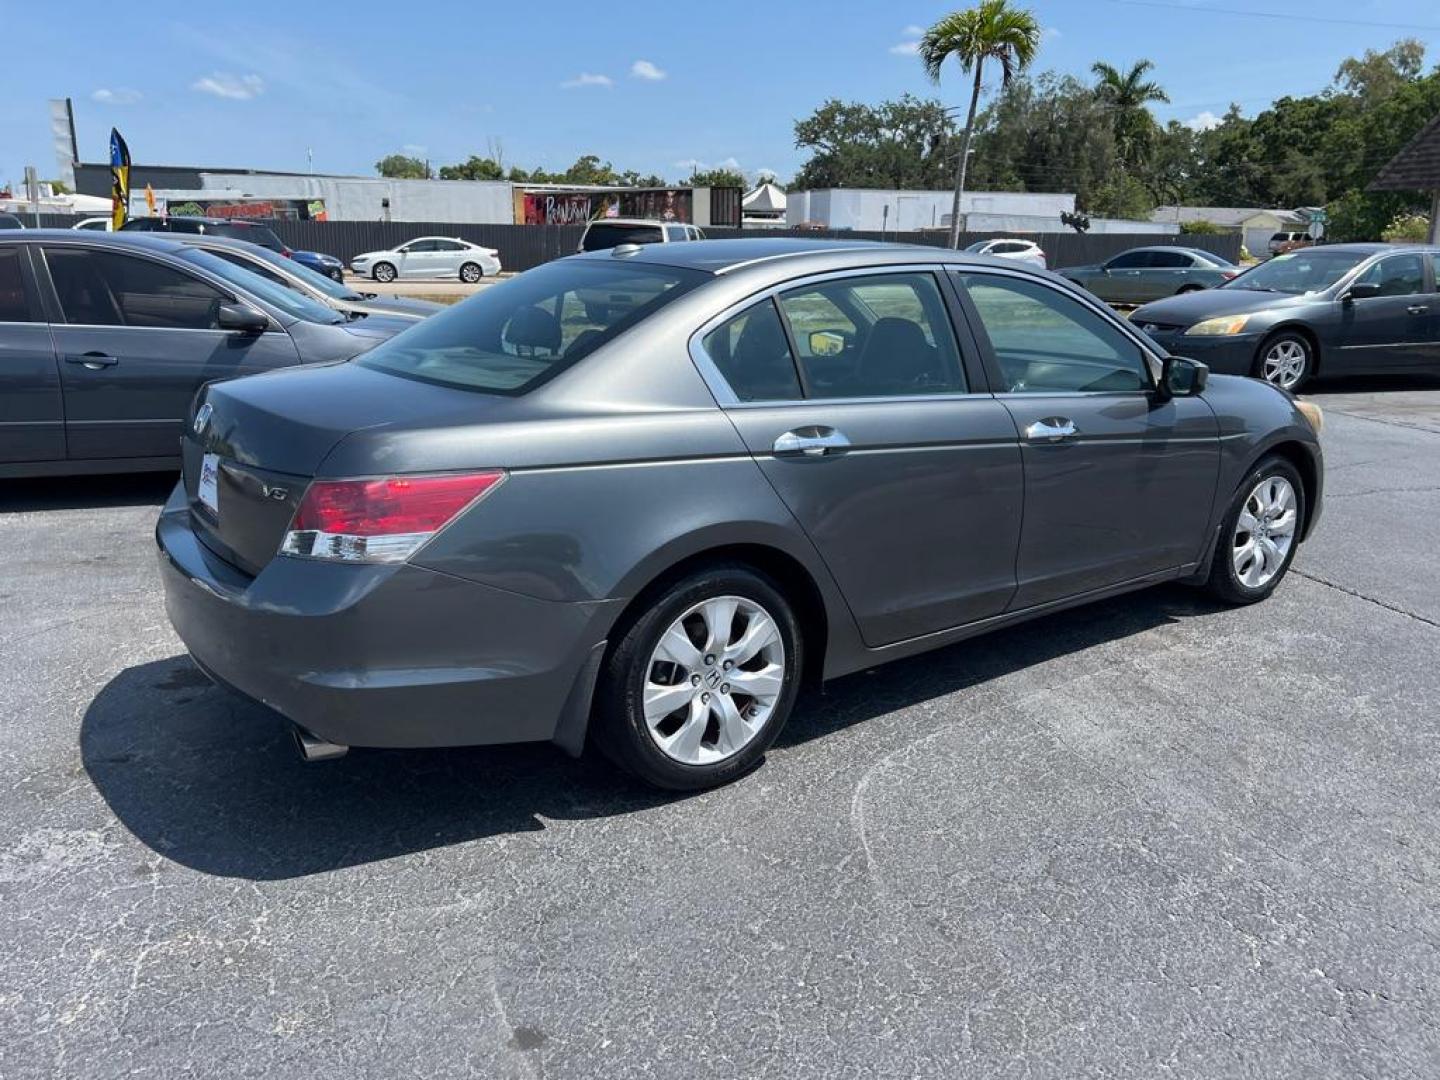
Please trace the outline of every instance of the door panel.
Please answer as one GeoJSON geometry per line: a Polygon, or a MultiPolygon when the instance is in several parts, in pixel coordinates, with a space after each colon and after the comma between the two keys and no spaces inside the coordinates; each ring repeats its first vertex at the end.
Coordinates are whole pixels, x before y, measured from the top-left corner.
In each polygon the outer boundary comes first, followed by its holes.
{"type": "Polygon", "coordinates": [[[19,244],[0,248],[0,465],[24,461],[57,461],[65,458],[63,411],[58,371],[49,328],[40,317],[40,309],[29,270],[28,250],[19,244]]]}
{"type": "Polygon", "coordinates": [[[1218,427],[1211,408],[1199,398],[1177,398],[1161,403],[1139,393],[1122,395],[1014,394],[1001,396],[1021,433],[1026,487],[1025,515],[1018,562],[1018,587],[1011,608],[1017,610],[1127,581],[1195,561],[1205,540],[1218,471],[1218,427]],[[1078,434],[1060,442],[1030,441],[1023,436],[1032,425],[1056,417],[1070,420],[1078,434]]]}
{"type": "Polygon", "coordinates": [[[1431,347],[1432,319],[1440,299],[1427,291],[1424,262],[1421,254],[1407,253],[1385,257],[1357,278],[1357,282],[1379,284],[1383,294],[1341,303],[1341,347],[1338,351],[1338,364],[1329,368],[1335,373],[1395,372],[1427,365],[1431,347]]]}
{"type": "Polygon", "coordinates": [[[845,595],[867,644],[874,647],[959,625],[1002,612],[1015,588],[1015,551],[1019,536],[1023,481],[1014,425],[1004,407],[990,397],[977,397],[859,403],[817,402],[731,410],[730,415],[765,475],[814,542],[845,595]],[[839,432],[850,447],[818,456],[775,454],[775,442],[786,432],[814,430],[839,432]]]}

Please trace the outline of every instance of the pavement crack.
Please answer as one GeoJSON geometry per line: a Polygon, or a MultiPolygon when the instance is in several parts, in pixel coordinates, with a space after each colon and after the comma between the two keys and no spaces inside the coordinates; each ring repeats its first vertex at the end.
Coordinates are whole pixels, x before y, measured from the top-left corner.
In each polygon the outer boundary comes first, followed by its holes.
{"type": "Polygon", "coordinates": [[[1433,619],[1397,605],[1366,594],[1358,590],[1312,573],[1292,567],[1291,572],[1301,577],[1344,593],[1351,596],[1376,605],[1386,610],[1414,620],[1435,629],[1440,629],[1440,620],[1433,619]]]}

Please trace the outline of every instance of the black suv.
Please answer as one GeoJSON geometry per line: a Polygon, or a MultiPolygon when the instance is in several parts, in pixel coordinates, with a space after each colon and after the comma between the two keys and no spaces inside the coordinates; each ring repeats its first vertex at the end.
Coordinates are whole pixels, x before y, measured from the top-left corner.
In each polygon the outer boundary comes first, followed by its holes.
{"type": "Polygon", "coordinates": [[[243,220],[223,219],[192,216],[135,217],[125,222],[121,231],[149,231],[211,235],[246,241],[269,249],[288,257],[292,251],[269,227],[243,220]]]}

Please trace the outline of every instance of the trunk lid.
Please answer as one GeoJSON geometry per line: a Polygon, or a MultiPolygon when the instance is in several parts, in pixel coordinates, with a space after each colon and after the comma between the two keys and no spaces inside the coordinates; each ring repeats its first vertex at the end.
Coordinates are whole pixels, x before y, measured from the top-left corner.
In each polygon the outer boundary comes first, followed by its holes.
{"type": "Polygon", "coordinates": [[[334,447],[351,434],[373,427],[473,422],[500,399],[404,379],[348,363],[293,368],[210,385],[200,395],[196,415],[185,431],[182,449],[183,477],[194,529],[204,545],[245,573],[255,575],[276,555],[305,490],[334,447]],[[215,455],[215,511],[200,497],[201,471],[207,455],[215,455]]]}

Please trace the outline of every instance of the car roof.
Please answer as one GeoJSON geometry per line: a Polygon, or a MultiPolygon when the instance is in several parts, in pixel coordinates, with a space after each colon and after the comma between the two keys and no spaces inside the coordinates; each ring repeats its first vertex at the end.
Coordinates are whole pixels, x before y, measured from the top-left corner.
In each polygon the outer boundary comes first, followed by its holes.
{"type": "Polygon", "coordinates": [[[621,258],[636,262],[693,269],[717,276],[753,267],[784,266],[786,276],[854,267],[936,262],[977,267],[1003,267],[1008,271],[1024,269],[1023,264],[994,257],[923,244],[848,240],[832,240],[786,237],[780,238],[730,239],[680,242],[663,244],[621,245],[616,248],[580,254],[568,258],[590,261],[621,258]]]}
{"type": "Polygon", "coordinates": [[[657,219],[627,218],[600,218],[588,222],[586,226],[605,226],[610,225],[633,226],[650,226],[661,227],[669,225],[680,226],[689,225],[694,223],[674,221],[665,221],[657,219]]]}
{"type": "Polygon", "coordinates": [[[231,237],[226,237],[213,234],[198,234],[176,234],[175,242],[184,247],[228,249],[248,253],[260,252],[275,255],[277,260],[284,258],[261,245],[231,237]]]}
{"type": "Polygon", "coordinates": [[[183,237],[173,234],[139,231],[104,232],[66,228],[26,229],[0,238],[6,242],[58,242],[149,251],[156,251],[173,254],[182,252],[188,245],[183,237]]]}

